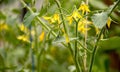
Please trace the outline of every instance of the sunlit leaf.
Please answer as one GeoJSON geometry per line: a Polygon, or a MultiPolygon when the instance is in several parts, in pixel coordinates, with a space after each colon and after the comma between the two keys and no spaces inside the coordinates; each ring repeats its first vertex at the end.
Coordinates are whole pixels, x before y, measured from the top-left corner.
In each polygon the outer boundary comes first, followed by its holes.
{"type": "Polygon", "coordinates": [[[23,22],[25,26],[29,26],[33,20],[38,14],[39,13],[33,13],[27,12],[24,17],[24,18],[23,22]]]}
{"type": "Polygon", "coordinates": [[[106,12],[103,12],[95,14],[90,18],[92,18],[93,24],[97,27],[101,29],[102,28],[106,25],[108,17],[108,13],[106,12]]]}

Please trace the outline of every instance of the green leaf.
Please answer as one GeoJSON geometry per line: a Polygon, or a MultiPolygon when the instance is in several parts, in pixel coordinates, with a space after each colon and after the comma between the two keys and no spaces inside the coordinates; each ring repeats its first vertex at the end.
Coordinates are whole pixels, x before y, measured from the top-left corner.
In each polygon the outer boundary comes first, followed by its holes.
{"type": "Polygon", "coordinates": [[[42,6],[42,7],[39,13],[40,13],[39,16],[41,16],[45,14],[47,12],[48,6],[42,6]]]}
{"type": "Polygon", "coordinates": [[[4,68],[4,59],[0,53],[0,70],[5,71],[1,69],[4,68]]]}
{"type": "Polygon", "coordinates": [[[108,6],[104,3],[102,2],[104,1],[98,0],[89,0],[91,6],[95,8],[96,9],[106,9],[107,7],[108,6]]]}
{"type": "Polygon", "coordinates": [[[111,38],[100,40],[99,45],[102,49],[100,50],[111,50],[115,49],[120,50],[120,37],[113,37],[111,38]]]}
{"type": "Polygon", "coordinates": [[[106,12],[103,12],[95,14],[90,18],[92,18],[93,24],[97,27],[101,29],[102,28],[106,25],[108,17],[108,13],[106,12]]]}
{"type": "Polygon", "coordinates": [[[24,22],[24,25],[28,27],[36,16],[39,14],[37,13],[33,13],[27,12],[24,17],[23,24],[24,22]]]}
{"type": "Polygon", "coordinates": [[[31,3],[33,1],[31,0],[25,0],[26,3],[31,3]]]}
{"type": "Polygon", "coordinates": [[[0,10],[0,21],[1,19],[5,20],[6,18],[6,17],[0,10]]]}

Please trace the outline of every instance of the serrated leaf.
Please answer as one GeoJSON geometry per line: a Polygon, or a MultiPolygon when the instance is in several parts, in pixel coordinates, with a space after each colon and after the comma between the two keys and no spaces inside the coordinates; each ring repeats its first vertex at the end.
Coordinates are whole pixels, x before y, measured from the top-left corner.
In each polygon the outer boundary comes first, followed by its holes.
{"type": "Polygon", "coordinates": [[[33,13],[27,12],[24,17],[24,18],[23,22],[26,27],[28,27],[36,16],[39,14],[37,13],[33,13]]]}
{"type": "Polygon", "coordinates": [[[108,13],[106,12],[103,12],[95,14],[90,18],[92,18],[93,24],[97,27],[101,29],[102,28],[106,25],[108,17],[108,13]]]}

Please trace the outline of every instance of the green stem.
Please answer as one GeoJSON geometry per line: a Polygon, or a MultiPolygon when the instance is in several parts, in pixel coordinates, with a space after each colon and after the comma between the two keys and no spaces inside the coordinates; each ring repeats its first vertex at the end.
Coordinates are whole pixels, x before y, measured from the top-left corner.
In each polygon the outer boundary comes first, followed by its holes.
{"type": "Polygon", "coordinates": [[[68,33],[65,22],[62,9],[60,2],[57,0],[55,0],[56,3],[59,9],[59,10],[61,17],[61,18],[63,22],[63,26],[66,34],[68,35],[68,33]]]}
{"type": "MultiPolygon", "coordinates": [[[[95,54],[97,49],[98,43],[103,32],[104,32],[105,28],[103,27],[97,39],[97,41],[94,48],[91,59],[91,60],[90,64],[91,62],[90,66],[89,71],[90,72],[92,71],[93,61],[94,63],[95,54]]],[[[118,0],[114,6],[111,10],[109,14],[107,15],[110,16],[111,14],[120,2],[120,0],[118,0]]]]}
{"type": "MultiPolygon", "coordinates": [[[[65,22],[65,20],[63,14],[62,8],[60,3],[59,0],[55,0],[56,3],[59,9],[60,14],[63,24],[64,29],[67,36],[69,36],[68,33],[67,28],[65,22]]],[[[73,53],[70,42],[69,41],[68,45],[71,52],[73,55],[73,53]]],[[[70,41],[69,37],[68,38],[70,41]]]]}
{"type": "Polygon", "coordinates": [[[109,17],[111,14],[118,5],[120,2],[120,0],[119,0],[115,3],[114,7],[113,7],[108,15],[109,17]]]}
{"type": "MultiPolygon", "coordinates": [[[[75,55],[74,57],[72,52],[72,57],[75,63],[77,70],[77,72],[80,72],[79,64],[78,63],[75,59],[75,55]]],[[[71,47],[70,42],[69,44],[68,42],[68,47],[72,48],[71,47]]]]}
{"type": "MultiPolygon", "coordinates": [[[[78,72],[80,72],[80,68],[78,60],[78,49],[77,44],[77,40],[75,40],[75,60],[77,71],[78,72]]],[[[76,35],[76,39],[78,36],[78,22],[76,22],[76,29],[75,27],[76,35]]]]}
{"type": "MultiPolygon", "coordinates": [[[[63,22],[63,26],[66,34],[68,35],[67,27],[66,26],[63,14],[62,8],[60,2],[57,0],[55,0],[56,3],[59,9],[59,10],[61,17],[61,18],[63,22]]],[[[80,71],[78,60],[78,54],[77,45],[77,41],[75,41],[75,59],[73,56],[77,70],[77,72],[81,72],[80,71]]],[[[71,45],[72,44],[68,43],[69,48],[72,54],[72,56],[73,54],[74,56],[73,51],[71,47],[71,45]]],[[[77,36],[77,28],[76,29],[76,38],[77,36]]],[[[78,23],[76,23],[76,28],[77,26],[78,28],[78,23]]]]}
{"type": "MultiPolygon", "coordinates": [[[[36,54],[39,54],[39,51],[38,46],[39,48],[38,39],[37,28],[35,24],[34,28],[35,34],[35,49],[37,50],[34,50],[38,53],[36,54]]],[[[38,66],[37,71],[40,72],[40,66],[39,68],[40,64],[39,58],[40,58],[38,55],[37,59],[38,57],[37,64],[37,68],[38,66]]]]}
{"type": "Polygon", "coordinates": [[[37,60],[38,62],[38,72],[42,72],[41,67],[41,55],[43,54],[44,48],[43,48],[40,50],[40,54],[39,52],[37,60]]]}
{"type": "Polygon", "coordinates": [[[77,40],[77,41],[81,47],[91,54],[93,52],[87,48],[86,48],[81,44],[79,40],[77,40]]]}
{"type": "MultiPolygon", "coordinates": [[[[78,55],[78,51],[77,44],[77,40],[75,40],[75,59],[77,59],[78,55]]],[[[75,27],[76,31],[75,29],[76,33],[76,39],[78,35],[78,23],[76,23],[76,29],[75,27]]]]}
{"type": "Polygon", "coordinates": [[[90,64],[91,62],[89,72],[93,71],[92,70],[92,68],[94,60],[95,54],[97,49],[98,43],[102,34],[103,33],[105,29],[103,27],[102,30],[101,30],[96,42],[92,55],[91,60],[90,64]]]}
{"type": "Polygon", "coordinates": [[[83,58],[84,57],[80,56],[80,53],[79,56],[78,61],[81,67],[81,72],[85,72],[85,69],[83,64],[84,60],[83,62],[83,58]]]}

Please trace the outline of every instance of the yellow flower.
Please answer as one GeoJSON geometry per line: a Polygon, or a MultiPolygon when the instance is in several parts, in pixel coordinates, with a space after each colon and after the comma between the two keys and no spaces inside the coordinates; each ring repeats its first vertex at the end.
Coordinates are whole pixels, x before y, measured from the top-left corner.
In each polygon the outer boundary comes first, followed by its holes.
{"type": "Polygon", "coordinates": [[[60,19],[59,14],[54,14],[53,19],[53,20],[58,22],[59,25],[60,23],[60,19]]]}
{"type": "Polygon", "coordinates": [[[66,43],[69,43],[70,42],[69,37],[65,32],[64,36],[65,36],[66,43]]]}
{"type": "Polygon", "coordinates": [[[50,25],[51,24],[55,22],[52,18],[52,17],[43,16],[43,17],[46,21],[47,19],[49,23],[50,21],[50,25]]]}
{"type": "Polygon", "coordinates": [[[99,28],[95,27],[96,34],[99,34],[100,31],[99,28]]]}
{"type": "Polygon", "coordinates": [[[85,25],[81,24],[83,25],[78,26],[78,31],[79,31],[83,34],[85,35],[85,32],[91,29],[89,28],[85,28],[85,25]]]}
{"type": "Polygon", "coordinates": [[[107,25],[109,29],[110,28],[111,22],[110,16],[107,21],[107,25]]]}
{"type": "Polygon", "coordinates": [[[40,35],[39,38],[40,41],[43,41],[45,34],[44,30],[40,35]]]}
{"type": "Polygon", "coordinates": [[[76,20],[80,18],[82,18],[82,17],[77,10],[75,10],[72,15],[72,17],[76,19],[76,20]]]}
{"type": "Polygon", "coordinates": [[[0,31],[4,30],[8,30],[8,25],[6,24],[0,24],[0,31]]]}
{"type": "Polygon", "coordinates": [[[21,31],[27,33],[28,32],[28,28],[23,25],[25,24],[20,24],[19,28],[20,28],[21,31]]]}
{"type": "Polygon", "coordinates": [[[68,20],[70,25],[71,25],[73,21],[73,17],[72,16],[68,16],[67,19],[68,20]]]}
{"type": "Polygon", "coordinates": [[[85,35],[85,32],[89,30],[90,30],[90,28],[86,28],[85,25],[87,24],[91,24],[92,22],[85,20],[87,19],[81,19],[83,20],[79,21],[78,26],[78,31],[79,31],[83,34],[85,35]]]}
{"type": "Polygon", "coordinates": [[[76,9],[75,11],[73,11],[72,15],[67,17],[67,19],[69,22],[69,24],[72,24],[73,20],[73,17],[76,21],[77,20],[80,18],[82,18],[82,17],[76,9]]]}
{"type": "Polygon", "coordinates": [[[59,24],[60,24],[60,19],[59,14],[55,14],[51,17],[43,16],[44,19],[49,21],[51,25],[52,24],[56,22],[59,24]]]}
{"type": "Polygon", "coordinates": [[[80,6],[78,10],[81,10],[82,11],[82,15],[86,12],[90,12],[89,7],[88,9],[88,5],[87,5],[83,2],[80,6]]]}
{"type": "Polygon", "coordinates": [[[25,35],[21,35],[17,37],[18,40],[22,40],[22,41],[30,43],[29,38],[29,36],[25,35]]]}

